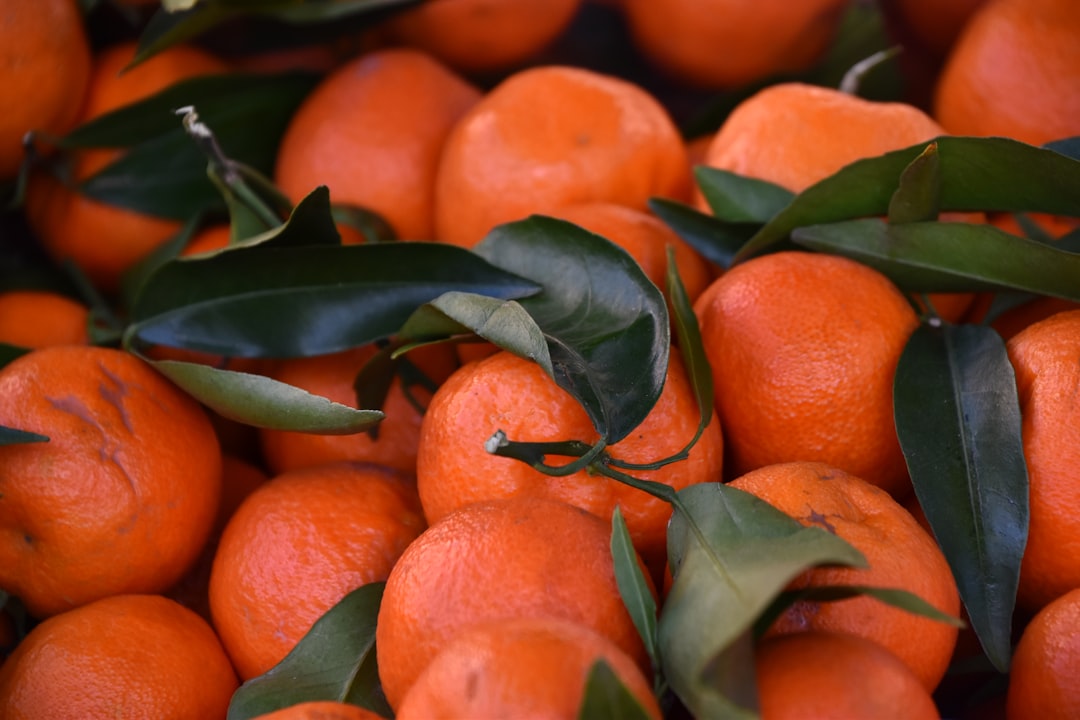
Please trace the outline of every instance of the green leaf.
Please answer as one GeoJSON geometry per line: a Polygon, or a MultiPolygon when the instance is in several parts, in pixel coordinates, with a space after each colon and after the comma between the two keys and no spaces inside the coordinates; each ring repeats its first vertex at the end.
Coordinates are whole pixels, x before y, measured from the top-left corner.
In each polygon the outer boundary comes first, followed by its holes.
{"type": "Polygon", "coordinates": [[[577,716],[579,720],[649,720],[650,715],[621,681],[608,664],[602,659],[598,659],[593,665],[587,677],[583,699],[577,716]]]}
{"type": "Polygon", "coordinates": [[[355,15],[359,17],[414,3],[418,0],[337,0],[333,2],[297,2],[293,0],[263,0],[256,2],[241,0],[218,0],[214,2],[204,0],[190,9],[171,13],[159,10],[148,22],[139,40],[139,50],[132,64],[136,64],[173,45],[192,40],[226,22],[244,18],[261,17],[299,25],[325,23],[342,32],[354,27],[357,23],[342,23],[355,15]]]}
{"type": "Polygon", "coordinates": [[[723,268],[729,267],[736,253],[761,227],[761,223],[730,223],[721,221],[688,205],[663,198],[653,198],[648,202],[652,211],[707,260],[723,268]]]}
{"type": "Polygon", "coordinates": [[[324,434],[351,434],[367,430],[382,420],[385,415],[379,411],[353,408],[261,375],[218,369],[202,364],[169,360],[151,361],[155,368],[192,396],[224,417],[245,424],[272,429],[324,434]]]}
{"type": "Polygon", "coordinates": [[[700,413],[699,426],[691,445],[697,442],[712,418],[714,407],[714,390],[712,370],[705,350],[698,321],[678,272],[673,248],[669,248],[666,284],[673,312],[673,325],[682,361],[687,371],[700,413]]]}
{"type": "Polygon", "coordinates": [[[610,443],[618,442],[636,428],[656,403],[665,380],[670,347],[670,333],[666,303],[660,290],[650,281],[630,255],[616,245],[569,222],[541,216],[497,226],[473,251],[501,269],[534,281],[544,289],[519,301],[546,336],[556,382],[580,401],[598,432],[610,443]]]}
{"type": "Polygon", "coordinates": [[[737,643],[751,631],[757,618],[795,577],[807,568],[823,564],[865,566],[865,557],[845,541],[820,528],[807,527],[753,495],[720,483],[703,483],[678,492],[682,507],[674,513],[668,529],[669,564],[675,578],[660,618],[658,631],[663,670],[672,688],[693,714],[699,717],[724,717],[735,708],[753,706],[752,689],[747,690],[743,682],[733,682],[730,673],[747,670],[725,653],[738,653],[737,643]],[[728,693],[741,688],[744,695],[732,698],[728,693]]]}
{"type": "Polygon", "coordinates": [[[203,122],[211,128],[227,156],[267,174],[271,173],[280,139],[297,105],[310,92],[318,78],[316,74],[294,72],[275,75],[243,73],[206,76],[182,81],[144,100],[108,113],[78,128],[61,140],[64,147],[128,147],[118,159],[79,185],[81,193],[100,201],[163,217],[184,221],[206,207],[223,207],[221,195],[207,176],[205,155],[188,136],[175,112],[178,107],[195,105],[203,122]]]}
{"type": "Polygon", "coordinates": [[[879,219],[865,219],[799,228],[792,235],[794,242],[811,249],[844,255],[882,272],[903,290],[913,292],[940,292],[1012,289],[1080,301],[1080,254],[1067,252],[1054,246],[1004,232],[991,225],[944,222],[926,222],[891,225],[879,219]]]}
{"type": "Polygon", "coordinates": [[[931,144],[904,169],[900,177],[899,186],[890,199],[888,210],[888,221],[893,224],[937,220],[939,212],[939,200],[941,183],[940,160],[935,142],[931,144]]]}
{"type": "Polygon", "coordinates": [[[792,192],[773,183],[706,166],[697,166],[694,171],[697,184],[716,219],[730,223],[754,223],[762,225],[770,220],[790,203],[795,196],[792,192]]]}
{"type": "Polygon", "coordinates": [[[393,716],[379,685],[374,642],[377,615],[385,583],[379,582],[365,585],[349,593],[317,621],[309,631],[280,663],[263,675],[245,682],[235,693],[230,703],[227,720],[246,720],[301,702],[321,700],[331,700],[355,704],[387,717],[393,716]]]}
{"type": "Polygon", "coordinates": [[[620,509],[616,506],[612,519],[611,547],[617,584],[624,603],[644,644],[654,668],[658,670],[660,666],[657,644],[657,607],[653,592],[646,580],[641,566],[639,557],[634,547],[626,524],[620,509]]]}
{"type": "Polygon", "coordinates": [[[943,612],[919,596],[909,591],[901,589],[858,585],[833,585],[829,586],[813,586],[795,590],[784,590],[755,623],[755,635],[761,637],[787,609],[796,603],[805,601],[814,602],[832,602],[867,596],[894,607],[956,627],[964,627],[964,623],[961,619],[943,612]]]}
{"type": "Polygon", "coordinates": [[[474,293],[450,291],[421,306],[401,327],[399,338],[421,341],[471,332],[521,357],[539,363],[548,375],[554,376],[546,336],[521,304],[513,300],[503,300],[474,293]]]}
{"type": "Polygon", "coordinates": [[[25,354],[30,351],[30,349],[6,343],[0,341],[0,367],[5,366],[13,360],[25,354]]]}
{"type": "Polygon", "coordinates": [[[1020,411],[1014,374],[1002,339],[989,327],[972,325],[936,327],[922,326],[914,332],[901,356],[894,381],[896,427],[918,500],[950,565],[972,625],[993,665],[1005,673],[1010,663],[1012,619],[1029,517],[1027,472],[1022,448],[1020,411]]]}
{"type": "Polygon", "coordinates": [[[8,427],[0,426],[0,446],[27,443],[48,442],[50,437],[40,434],[8,427]]]}
{"type": "Polygon", "coordinates": [[[268,243],[239,248],[207,257],[171,262],[160,268],[143,290],[133,308],[129,336],[147,342],[235,357],[291,357],[324,354],[362,345],[395,333],[417,307],[453,289],[505,298],[520,297],[536,291],[538,285],[497,268],[465,249],[445,244],[416,242],[331,246],[326,245],[278,246],[268,243]]]}
{"type": "MultiPolygon", "coordinates": [[[[1005,138],[987,138],[942,136],[934,140],[938,147],[941,183],[940,204],[941,211],[1023,211],[1080,216],[1080,162],[1051,150],[1036,147],[1005,138]]],[[[800,193],[791,203],[762,228],[735,256],[736,263],[781,246],[790,233],[797,228],[856,218],[885,215],[901,174],[924,150],[928,143],[921,144],[852,163],[800,193]]]]}

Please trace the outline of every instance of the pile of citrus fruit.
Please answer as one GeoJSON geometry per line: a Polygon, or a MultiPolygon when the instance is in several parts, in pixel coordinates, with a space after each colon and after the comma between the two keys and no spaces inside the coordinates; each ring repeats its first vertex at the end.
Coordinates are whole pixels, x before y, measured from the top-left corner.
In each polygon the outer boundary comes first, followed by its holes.
{"type": "Polygon", "coordinates": [[[1080,38],[1080,6],[1072,0],[335,0],[7,0],[0,12],[0,652],[0,720],[126,718],[868,718],[1080,718],[1080,38]]]}

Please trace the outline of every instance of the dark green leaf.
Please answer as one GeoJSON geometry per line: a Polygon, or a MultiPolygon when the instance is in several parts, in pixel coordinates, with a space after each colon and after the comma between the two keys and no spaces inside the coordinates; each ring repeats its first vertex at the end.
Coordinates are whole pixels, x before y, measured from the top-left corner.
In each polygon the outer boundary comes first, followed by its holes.
{"type": "Polygon", "coordinates": [[[760,636],[790,607],[797,602],[832,602],[850,599],[862,596],[868,596],[886,604],[915,614],[958,627],[964,627],[964,623],[961,619],[943,612],[916,594],[903,589],[856,585],[833,585],[829,586],[813,586],[800,589],[783,591],[764,613],[757,619],[755,635],[760,636]]]}
{"type": "Polygon", "coordinates": [[[696,182],[716,219],[729,223],[746,223],[763,225],[788,205],[796,195],[792,192],[773,183],[706,166],[700,166],[695,169],[696,182]]]}
{"type": "Polygon", "coordinates": [[[668,527],[668,554],[674,580],[659,621],[659,640],[663,669],[671,687],[697,717],[724,717],[736,707],[748,707],[748,698],[734,698],[726,694],[736,683],[717,669],[739,672],[739,664],[724,655],[753,628],[754,622],[796,575],[820,563],[865,566],[865,557],[845,541],[818,527],[805,527],[786,514],[750,494],[720,483],[703,483],[678,492],[681,502],[668,527]]]}
{"type": "Polygon", "coordinates": [[[651,716],[621,681],[608,664],[600,658],[594,663],[587,677],[583,699],[578,714],[578,720],[648,720],[651,716]]]}
{"type": "Polygon", "coordinates": [[[1007,671],[1011,653],[1010,634],[1021,560],[1026,543],[1028,520],[1028,480],[1021,439],[1021,419],[1014,374],[1001,338],[990,328],[975,325],[947,326],[936,328],[924,325],[915,331],[902,354],[895,376],[895,410],[897,430],[918,500],[951,567],[973,627],[988,657],[1001,672],[1007,671]]]}
{"type": "Polygon", "coordinates": [[[0,446],[26,443],[49,442],[49,437],[41,434],[0,426],[0,446]]]}
{"type": "Polygon", "coordinates": [[[13,360],[29,352],[29,349],[11,344],[0,342],[0,367],[3,367],[13,360]]]}
{"type": "Polygon", "coordinates": [[[546,336],[556,382],[580,401],[597,430],[610,443],[618,442],[639,425],[653,407],[664,384],[670,348],[670,332],[665,298],[629,254],[609,241],[568,222],[538,215],[521,221],[504,224],[493,229],[474,251],[497,267],[538,283],[544,290],[519,301],[546,336]]]}
{"type": "Polygon", "coordinates": [[[191,9],[172,13],[161,10],[151,18],[140,37],[138,54],[132,64],[140,62],[170,46],[191,40],[228,21],[246,17],[263,17],[295,24],[329,23],[336,26],[352,16],[362,16],[414,3],[418,0],[338,0],[334,2],[297,2],[293,0],[263,0],[259,2],[246,2],[242,0],[218,0],[212,3],[204,0],[191,9]]]}
{"type": "Polygon", "coordinates": [[[473,293],[449,292],[418,308],[402,327],[399,336],[406,339],[419,340],[451,336],[471,332],[519,356],[539,363],[549,375],[554,376],[546,338],[543,332],[521,304],[513,300],[503,300],[473,293]]]}
{"type": "Polygon", "coordinates": [[[939,212],[939,202],[941,183],[940,161],[936,143],[932,143],[906,167],[901,175],[898,187],[890,199],[888,210],[888,222],[893,223],[905,223],[937,220],[939,212]]]}
{"type": "Polygon", "coordinates": [[[1080,160],[1080,135],[1047,143],[1043,146],[1049,149],[1077,160],[1080,160]]]}
{"type": "Polygon", "coordinates": [[[690,206],[679,202],[660,198],[652,198],[649,202],[652,211],[707,260],[723,268],[729,267],[735,254],[761,227],[761,223],[729,223],[721,221],[690,206]]]}
{"type": "Polygon", "coordinates": [[[1066,252],[1054,246],[1013,235],[988,224],[930,222],[890,225],[877,218],[798,228],[791,236],[795,242],[808,248],[847,256],[882,272],[906,292],[946,292],[1003,289],[1019,290],[1080,301],[1080,254],[1066,252]]]}
{"type": "Polygon", "coordinates": [[[673,311],[673,325],[682,361],[687,371],[700,413],[699,427],[693,442],[696,442],[712,418],[714,406],[714,388],[712,371],[704,347],[699,324],[680,277],[674,258],[674,250],[669,247],[668,254],[667,279],[667,290],[673,311]]]}
{"type": "Polygon", "coordinates": [[[183,81],[147,99],[112,112],[79,127],[62,140],[66,147],[124,147],[129,148],[114,162],[82,183],[79,190],[95,200],[182,221],[206,207],[222,207],[222,197],[207,176],[207,158],[186,132],[174,111],[181,106],[195,106],[203,122],[212,129],[226,155],[263,173],[271,173],[281,135],[299,102],[308,94],[319,76],[308,73],[291,73],[276,75],[239,73],[201,77],[183,81]]]}
{"type": "Polygon", "coordinates": [[[144,289],[132,311],[134,323],[128,334],[145,342],[185,348],[234,357],[291,357],[324,354],[362,345],[395,333],[416,308],[453,289],[505,298],[520,297],[536,291],[538,285],[500,270],[464,248],[435,243],[379,243],[347,246],[314,245],[281,247],[256,245],[201,258],[171,262],[161,268],[144,289]]]}
{"type": "Polygon", "coordinates": [[[350,434],[367,430],[383,419],[383,413],[376,410],[359,409],[340,404],[323,397],[261,375],[218,369],[202,364],[168,360],[150,361],[159,371],[192,396],[224,417],[245,424],[272,429],[324,434],[350,434]]]}
{"type": "MultiPolygon", "coordinates": [[[[1025,211],[1080,216],[1080,162],[1055,152],[1008,139],[942,136],[933,141],[938,145],[941,181],[940,207],[942,211],[1025,211]]],[[[774,249],[796,228],[862,217],[882,216],[887,213],[890,200],[903,171],[925,149],[927,142],[915,146],[855,162],[802,192],[783,210],[760,230],[737,254],[735,263],[774,249]]]]}
{"type": "Polygon", "coordinates": [[[263,675],[245,682],[234,694],[228,710],[227,720],[248,720],[284,707],[308,701],[331,700],[355,704],[387,717],[393,716],[379,685],[375,657],[375,629],[384,583],[378,582],[362,586],[348,594],[317,621],[310,630],[280,663],[263,675]]]}
{"type": "Polygon", "coordinates": [[[616,506],[612,519],[611,549],[614,562],[615,574],[620,594],[641,637],[654,667],[659,670],[660,664],[657,648],[657,607],[653,592],[646,580],[640,563],[640,559],[634,547],[626,524],[620,509],[616,506]]]}

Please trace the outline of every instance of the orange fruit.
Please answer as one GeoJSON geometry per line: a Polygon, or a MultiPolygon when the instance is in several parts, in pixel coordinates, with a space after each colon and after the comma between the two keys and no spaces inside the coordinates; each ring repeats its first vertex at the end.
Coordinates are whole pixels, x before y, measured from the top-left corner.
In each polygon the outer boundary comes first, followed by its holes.
{"type": "MultiPolygon", "coordinates": [[[[945,614],[956,616],[960,609],[959,594],[949,566],[936,542],[909,512],[878,487],[823,463],[797,462],[766,466],[731,481],[733,487],[752,493],[807,526],[819,526],[847,541],[866,557],[868,568],[826,567],[811,568],[792,583],[792,588],[856,585],[901,589],[915,594],[945,614]]],[[[850,633],[874,641],[901,659],[914,673],[929,692],[933,690],[943,678],[957,640],[958,627],[911,613],[866,596],[833,602],[799,601],[786,611],[769,630],[772,635],[814,630],[850,633]]]]}
{"type": "Polygon", "coordinates": [[[65,295],[48,290],[13,290],[0,293],[0,342],[27,348],[38,348],[54,345],[86,345],[89,341],[88,331],[89,309],[83,304],[65,295]]]}
{"type": "Polygon", "coordinates": [[[990,0],[972,16],[954,45],[943,67],[934,91],[933,114],[950,133],[959,135],[1003,136],[1036,145],[1080,134],[1080,58],[1080,6],[1073,0],[990,0]]]}
{"type": "Polygon", "coordinates": [[[909,303],[887,278],[867,266],[842,257],[788,250],[758,257],[730,268],[701,295],[694,307],[713,374],[716,408],[729,452],[726,460],[729,474],[736,475],[777,462],[812,460],[840,467],[900,497],[910,491],[910,481],[897,437],[893,415],[893,378],[901,352],[918,321],[909,303]]]}
{"type": "Polygon", "coordinates": [[[1080,589],[1076,588],[1060,596],[1043,607],[1024,628],[1012,658],[1006,704],[1007,720],[1063,720],[1080,717],[1080,689],[1075,681],[1080,674],[1080,589]]]}
{"type": "Polygon", "coordinates": [[[1076,512],[1080,505],[1080,486],[1077,469],[1080,465],[1080,403],[1077,392],[1080,381],[1080,310],[1070,310],[1053,315],[1028,327],[1013,337],[1007,344],[1008,357],[1014,369],[1021,410],[1023,446],[1028,473],[1030,514],[1028,538],[1022,561],[1018,600],[1021,606],[1033,611],[1080,585],[1080,521],[1076,512]]]}
{"type": "Polygon", "coordinates": [[[562,206],[552,211],[550,215],[573,223],[589,231],[602,236],[624,249],[637,261],[648,278],[666,293],[667,253],[669,247],[674,249],[676,266],[690,301],[694,301],[712,280],[712,273],[708,262],[703,258],[673,230],[656,216],[644,211],[609,202],[592,202],[562,206]]]}
{"type": "Polygon", "coordinates": [[[433,231],[433,197],[438,159],[451,125],[480,99],[480,91],[425,53],[408,49],[391,49],[364,54],[338,68],[307,96],[293,116],[279,146],[274,179],[285,194],[295,203],[322,184],[328,186],[332,202],[363,206],[383,216],[403,240],[432,240],[433,231]]]}
{"type": "MultiPolygon", "coordinates": [[[[587,510],[608,523],[617,505],[622,511],[637,551],[654,570],[666,557],[666,531],[672,508],[668,503],[615,480],[583,470],[566,477],[551,477],[520,461],[487,453],[484,442],[500,429],[513,441],[538,442],[576,440],[595,442],[599,436],[581,405],[533,362],[504,351],[462,367],[437,390],[422,422],[417,463],[417,485],[428,523],[435,523],[463,506],[492,499],[531,496],[559,500],[587,510]]],[[[692,439],[699,423],[699,412],[681,357],[673,350],[661,396],[648,416],[629,436],[608,448],[610,456],[632,463],[647,463],[673,456],[692,439]]],[[[723,442],[720,423],[714,418],[687,458],[652,471],[630,471],[631,475],[671,486],[677,490],[696,483],[719,481],[722,472],[723,442]]],[[[557,458],[548,458],[549,463],[560,464],[557,458]]]]}
{"type": "Polygon", "coordinates": [[[523,63],[544,49],[562,34],[577,13],[582,0],[430,0],[398,12],[385,22],[382,28],[389,40],[425,51],[460,71],[471,73],[503,71],[523,63]]]}
{"type": "MultiPolygon", "coordinates": [[[[275,473],[341,460],[372,462],[415,475],[423,408],[431,399],[431,391],[419,386],[404,387],[398,376],[392,382],[382,408],[386,418],[378,425],[377,434],[361,433],[346,435],[332,435],[263,429],[259,432],[263,456],[269,469],[275,473]]],[[[275,379],[342,404],[354,407],[358,404],[354,381],[363,365],[377,353],[377,346],[371,344],[328,355],[277,361],[267,373],[275,379]]],[[[456,357],[447,345],[435,345],[407,353],[406,359],[437,385],[449,376],[457,366],[456,357]]]]}
{"type": "Polygon", "coordinates": [[[193,563],[207,539],[220,500],[221,454],[215,431],[202,407],[143,361],[123,351],[99,347],[59,346],[31,351],[0,369],[0,425],[46,435],[50,441],[0,446],[0,586],[19,597],[35,617],[45,617],[102,597],[120,593],[161,592],[176,582],[193,563]]]}
{"type": "Polygon", "coordinates": [[[623,0],[622,5],[634,43],[647,58],[679,80],[690,84],[714,88],[736,88],[779,74],[807,70],[820,59],[832,41],[848,3],[843,0],[812,0],[793,3],[782,0],[760,0],[751,4],[740,0],[623,0]]]}
{"type": "Polygon", "coordinates": [[[241,678],[246,680],[266,672],[283,659],[319,617],[351,591],[363,585],[385,579],[401,552],[426,527],[410,477],[379,466],[344,462],[301,469],[278,475],[254,490],[233,514],[221,537],[211,571],[209,589],[210,607],[215,627],[241,678]]]}
{"type": "MultiPolygon", "coordinates": [[[[122,272],[181,229],[179,222],[147,215],[93,200],[44,170],[32,175],[26,194],[26,216],[31,228],[47,251],[57,260],[71,259],[105,292],[116,291],[122,272]]],[[[106,113],[143,99],[182,80],[202,75],[224,72],[227,68],[223,62],[203,50],[186,46],[173,46],[128,71],[122,71],[134,56],[135,42],[112,45],[99,52],[93,61],[93,69],[78,123],[84,123],[106,113]]],[[[77,183],[87,179],[121,154],[121,150],[86,150],[74,155],[73,178],[77,183]]]]}
{"type": "Polygon", "coordinates": [[[1003,312],[992,320],[990,324],[1006,341],[1034,323],[1048,318],[1058,313],[1067,311],[1080,309],[1080,303],[1059,298],[1045,296],[1034,298],[1003,312]]]}
{"type": "Polygon", "coordinates": [[[307,701],[283,708],[279,710],[257,716],[252,720],[382,720],[382,716],[358,706],[342,702],[332,701],[307,701]]]}
{"type": "Polygon", "coordinates": [[[918,42],[922,49],[930,51],[935,57],[944,57],[953,46],[969,20],[978,9],[987,3],[987,0],[891,0],[890,5],[894,7],[898,20],[906,31],[918,42]]]}
{"type": "Polygon", "coordinates": [[[832,632],[810,631],[765,639],[757,647],[755,657],[755,673],[762,720],[804,720],[808,718],[864,718],[878,720],[937,720],[940,716],[930,693],[906,664],[876,643],[854,635],[832,632]]]}
{"type": "MultiPolygon", "coordinates": [[[[870,101],[838,90],[799,83],[780,83],[766,88],[738,105],[714,136],[706,151],[704,165],[771,182],[797,193],[835,173],[850,163],[921,143],[946,134],[945,130],[923,111],[907,103],[870,101]]],[[[974,299],[971,293],[931,293],[929,297],[940,316],[949,321],[957,321],[974,299]]],[[[984,213],[941,213],[941,221],[981,223],[987,221],[984,213]]],[[[703,197],[699,192],[696,199],[699,209],[707,209],[703,197]]]]}
{"type": "Polygon", "coordinates": [[[470,626],[501,619],[551,616],[579,623],[610,639],[643,667],[648,666],[644,647],[618,592],[610,546],[610,523],[569,504],[533,496],[471,504],[433,524],[406,549],[388,577],[377,620],[376,639],[377,660],[382,687],[391,707],[398,708],[417,677],[447,643],[470,626]]]}
{"type": "Polygon", "coordinates": [[[435,205],[435,239],[471,248],[496,225],[538,213],[548,213],[571,203],[607,201],[646,211],[648,200],[655,196],[684,199],[690,191],[690,175],[685,146],[666,108],[642,88],[623,79],[580,68],[564,66],[538,66],[514,73],[493,88],[456,123],[446,141],[436,176],[435,205]]]}
{"type": "Polygon", "coordinates": [[[233,693],[238,685],[236,676],[212,628],[194,612],[158,595],[122,594],[97,600],[42,621],[27,635],[0,669],[0,703],[6,720],[30,720],[43,717],[58,720],[108,720],[121,717],[186,718],[195,719],[224,718],[233,693]]]}
{"type": "Polygon", "coordinates": [[[14,178],[23,160],[23,140],[27,132],[36,131],[56,136],[62,135],[75,125],[90,76],[91,53],[80,7],[75,0],[46,0],[33,3],[8,3],[0,15],[0,67],[4,70],[3,100],[4,112],[0,114],[0,182],[14,178]]]}
{"type": "Polygon", "coordinates": [[[535,617],[495,621],[464,630],[442,648],[410,687],[396,714],[397,720],[454,720],[458,718],[532,717],[577,718],[585,693],[587,679],[594,662],[605,661],[651,717],[660,720],[661,712],[649,683],[635,661],[609,639],[580,624],[552,617],[535,617]]]}
{"type": "Polygon", "coordinates": [[[920,109],[905,103],[872,101],[831,88],[789,82],[769,86],[739,104],[725,120],[706,150],[704,165],[771,182],[798,193],[855,161],[928,141],[945,133],[941,126],[920,109]]]}
{"type": "Polygon", "coordinates": [[[250,461],[229,453],[222,453],[222,487],[221,498],[209,539],[205,544],[198,559],[185,575],[165,595],[191,609],[209,621],[211,617],[208,589],[212,565],[224,527],[245,498],[269,479],[265,471],[250,461]]]}

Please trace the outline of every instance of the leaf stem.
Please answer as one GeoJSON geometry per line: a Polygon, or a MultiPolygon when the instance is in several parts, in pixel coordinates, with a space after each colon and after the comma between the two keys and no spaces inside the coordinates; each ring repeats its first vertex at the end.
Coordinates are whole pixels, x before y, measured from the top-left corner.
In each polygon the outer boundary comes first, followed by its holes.
{"type": "Polygon", "coordinates": [[[183,106],[174,112],[181,117],[184,129],[209,159],[208,172],[232,192],[266,224],[269,229],[282,225],[282,218],[272,209],[250,188],[236,163],[226,156],[215,136],[208,126],[200,121],[194,106],[183,106]]]}
{"type": "Polygon", "coordinates": [[[485,450],[494,455],[516,459],[526,463],[535,469],[548,475],[558,477],[567,476],[584,469],[600,457],[606,447],[606,440],[601,439],[594,446],[577,440],[533,443],[510,441],[503,430],[499,429],[485,443],[485,450]],[[548,454],[577,457],[573,462],[560,466],[553,466],[546,463],[545,459],[548,454]]]}

